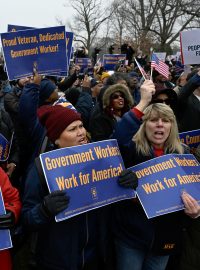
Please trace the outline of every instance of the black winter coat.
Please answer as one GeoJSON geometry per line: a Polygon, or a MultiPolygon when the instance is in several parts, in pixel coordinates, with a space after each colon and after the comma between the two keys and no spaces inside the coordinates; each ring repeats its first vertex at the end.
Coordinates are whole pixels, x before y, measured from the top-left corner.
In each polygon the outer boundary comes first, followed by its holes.
{"type": "MultiPolygon", "coordinates": [[[[179,250],[181,245],[182,231],[184,227],[184,219],[183,221],[184,214],[182,211],[168,214],[150,219],[147,218],[145,213],[141,205],[137,199],[132,200],[127,200],[119,203],[115,209],[114,222],[114,229],[115,237],[130,247],[140,249],[147,251],[151,250],[153,254],[158,255],[166,255],[178,250],[179,250]],[[172,244],[173,248],[166,249],[166,244],[172,244]]],[[[136,151],[134,143],[133,143],[131,148],[127,149],[120,149],[127,168],[135,165],[149,160],[156,157],[152,154],[148,156],[143,156],[142,154],[138,154],[136,151]]]]}
{"type": "MultiPolygon", "coordinates": [[[[150,219],[148,219],[141,205],[138,200],[134,199],[135,200],[126,200],[119,203],[115,208],[113,228],[115,236],[115,238],[121,241],[127,246],[131,248],[141,249],[145,251],[151,251],[156,255],[165,255],[171,253],[175,248],[179,249],[183,225],[181,221],[184,214],[182,211],[168,214],[150,219]],[[173,248],[167,250],[165,244],[173,244],[173,248]]],[[[130,167],[149,160],[155,157],[153,151],[147,157],[137,152],[135,142],[132,141],[132,138],[139,128],[141,122],[135,115],[133,111],[130,111],[123,116],[121,121],[117,125],[113,137],[117,139],[126,168],[130,167]]],[[[184,152],[188,153],[187,148],[184,152]]]]}
{"type": "MultiPolygon", "coordinates": [[[[11,141],[12,138],[12,142],[9,156],[8,161],[8,163],[14,163],[17,165],[19,162],[19,150],[17,141],[15,136],[14,135],[14,129],[13,124],[10,117],[8,113],[2,109],[0,111],[0,133],[9,141],[11,141]]],[[[2,162],[1,165],[3,164],[2,162]]]]}
{"type": "Polygon", "coordinates": [[[197,74],[192,77],[184,87],[182,87],[179,93],[178,98],[179,105],[178,106],[179,113],[178,117],[179,129],[180,132],[184,132],[193,130],[200,129],[200,101],[193,93],[196,88],[200,86],[200,76],[197,74]]]}

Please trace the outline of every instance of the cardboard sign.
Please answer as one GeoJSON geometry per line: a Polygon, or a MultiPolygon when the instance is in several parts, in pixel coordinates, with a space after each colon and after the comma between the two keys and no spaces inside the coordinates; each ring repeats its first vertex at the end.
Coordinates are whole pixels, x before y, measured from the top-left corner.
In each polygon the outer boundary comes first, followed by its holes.
{"type": "Polygon", "coordinates": [[[66,190],[66,194],[70,196],[70,202],[68,208],[56,216],[56,221],[61,221],[93,209],[97,208],[122,200],[135,197],[135,191],[121,187],[117,184],[117,179],[122,170],[124,170],[124,164],[116,140],[108,140],[99,142],[91,143],[79,146],[69,147],[56,150],[46,153],[40,155],[40,159],[48,187],[50,192],[57,190],[66,190]]]}
{"type": "Polygon", "coordinates": [[[166,214],[184,209],[183,203],[181,199],[181,195],[182,191],[186,191],[192,196],[200,203],[200,165],[196,159],[192,154],[169,154],[161,157],[155,158],[135,166],[129,168],[134,171],[138,177],[139,183],[137,190],[137,194],[145,212],[148,218],[152,218],[158,216],[166,214]]]}

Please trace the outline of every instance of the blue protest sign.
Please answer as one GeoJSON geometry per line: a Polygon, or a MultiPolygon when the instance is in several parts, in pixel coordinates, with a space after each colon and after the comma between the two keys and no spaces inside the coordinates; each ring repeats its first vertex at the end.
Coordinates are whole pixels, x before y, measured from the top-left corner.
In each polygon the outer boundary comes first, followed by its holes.
{"type": "MultiPolygon", "coordinates": [[[[0,250],[8,249],[12,247],[12,243],[10,235],[10,231],[8,230],[0,230],[0,250]]],[[[7,213],[5,211],[5,210],[3,198],[1,188],[0,189],[0,215],[7,213]]]]}
{"type": "Polygon", "coordinates": [[[84,69],[92,67],[92,60],[89,58],[76,58],[75,63],[76,65],[80,66],[80,73],[83,73],[84,71],[84,69]]]}
{"type": "Polygon", "coordinates": [[[7,160],[9,156],[10,148],[12,142],[12,138],[10,142],[0,133],[0,161],[4,162],[5,161],[7,160]]]}
{"type": "Polygon", "coordinates": [[[200,143],[200,128],[199,130],[195,130],[179,133],[179,135],[181,142],[189,146],[190,148],[191,153],[194,153],[196,149],[200,143]]]}
{"type": "Polygon", "coordinates": [[[65,28],[64,26],[58,26],[49,28],[25,30],[21,31],[5,33],[1,34],[1,39],[4,57],[6,65],[6,69],[8,74],[9,80],[14,80],[19,78],[28,76],[32,76],[33,72],[33,67],[36,67],[39,74],[48,75],[54,75],[62,73],[67,73],[66,41],[65,28]]]}
{"type": "Polygon", "coordinates": [[[126,59],[126,54],[104,54],[103,57],[103,65],[106,70],[111,71],[109,70],[114,70],[115,66],[120,63],[118,62],[121,61],[125,61],[126,59]]]}
{"type": "Polygon", "coordinates": [[[67,65],[69,68],[72,51],[72,47],[73,37],[74,36],[73,32],[66,32],[66,40],[67,56],[67,65]]]}
{"type": "Polygon", "coordinates": [[[116,180],[118,176],[124,168],[123,161],[116,140],[108,140],[99,142],[91,143],[79,146],[70,147],[56,150],[46,153],[40,155],[40,159],[48,187],[50,192],[57,190],[66,190],[66,194],[70,196],[70,202],[68,208],[60,214],[56,216],[56,221],[60,221],[93,209],[122,200],[135,197],[135,193],[134,190],[123,188],[118,185],[116,180]]]}
{"type": "MultiPolygon", "coordinates": [[[[74,36],[73,32],[66,32],[66,48],[67,52],[66,50],[67,56],[67,70],[68,72],[71,56],[72,52],[72,48],[73,36],[74,36]]],[[[8,32],[14,32],[22,30],[32,29],[36,29],[36,28],[25,26],[12,25],[8,24],[8,32]]],[[[66,70],[65,72],[61,72],[58,74],[59,73],[54,74],[57,75],[57,74],[61,76],[63,75],[64,77],[66,74],[66,70]]]]}
{"type": "Polygon", "coordinates": [[[14,25],[8,24],[8,26],[7,31],[10,32],[14,32],[24,30],[31,29],[35,29],[33,27],[23,26],[14,25]]]}
{"type": "Polygon", "coordinates": [[[181,195],[182,191],[186,191],[197,200],[200,202],[200,165],[192,154],[184,154],[180,155],[176,154],[170,154],[160,157],[156,158],[129,168],[135,172],[139,180],[139,184],[137,190],[137,194],[146,214],[148,218],[152,218],[158,216],[177,211],[182,210],[184,207],[183,203],[181,199],[181,195]]]}

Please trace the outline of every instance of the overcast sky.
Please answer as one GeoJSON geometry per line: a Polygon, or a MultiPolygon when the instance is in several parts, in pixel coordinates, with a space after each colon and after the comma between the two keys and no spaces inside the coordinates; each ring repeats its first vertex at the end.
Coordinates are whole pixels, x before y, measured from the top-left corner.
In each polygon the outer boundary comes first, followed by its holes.
{"type": "Polygon", "coordinates": [[[69,0],[0,0],[0,7],[1,11],[0,18],[0,33],[7,32],[7,25],[9,24],[23,26],[27,26],[39,28],[57,26],[56,17],[59,17],[64,22],[71,19],[74,13],[73,9],[69,6],[64,8],[64,4],[69,4],[69,0]]]}

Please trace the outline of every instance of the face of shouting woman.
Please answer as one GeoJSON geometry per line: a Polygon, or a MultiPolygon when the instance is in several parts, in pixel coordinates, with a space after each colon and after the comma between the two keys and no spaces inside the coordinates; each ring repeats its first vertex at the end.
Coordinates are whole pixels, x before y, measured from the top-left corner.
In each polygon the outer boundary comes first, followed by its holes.
{"type": "Polygon", "coordinates": [[[160,116],[156,112],[152,112],[150,117],[146,122],[146,130],[145,128],[147,138],[148,140],[154,147],[159,148],[163,148],[166,141],[170,133],[172,124],[171,125],[171,121],[168,118],[160,116]]]}
{"type": "Polygon", "coordinates": [[[58,145],[59,148],[62,148],[71,146],[75,146],[85,144],[87,143],[86,132],[85,128],[83,127],[83,123],[79,120],[72,122],[71,124],[67,126],[65,130],[61,133],[59,138],[56,140],[55,144],[58,145]]]}

